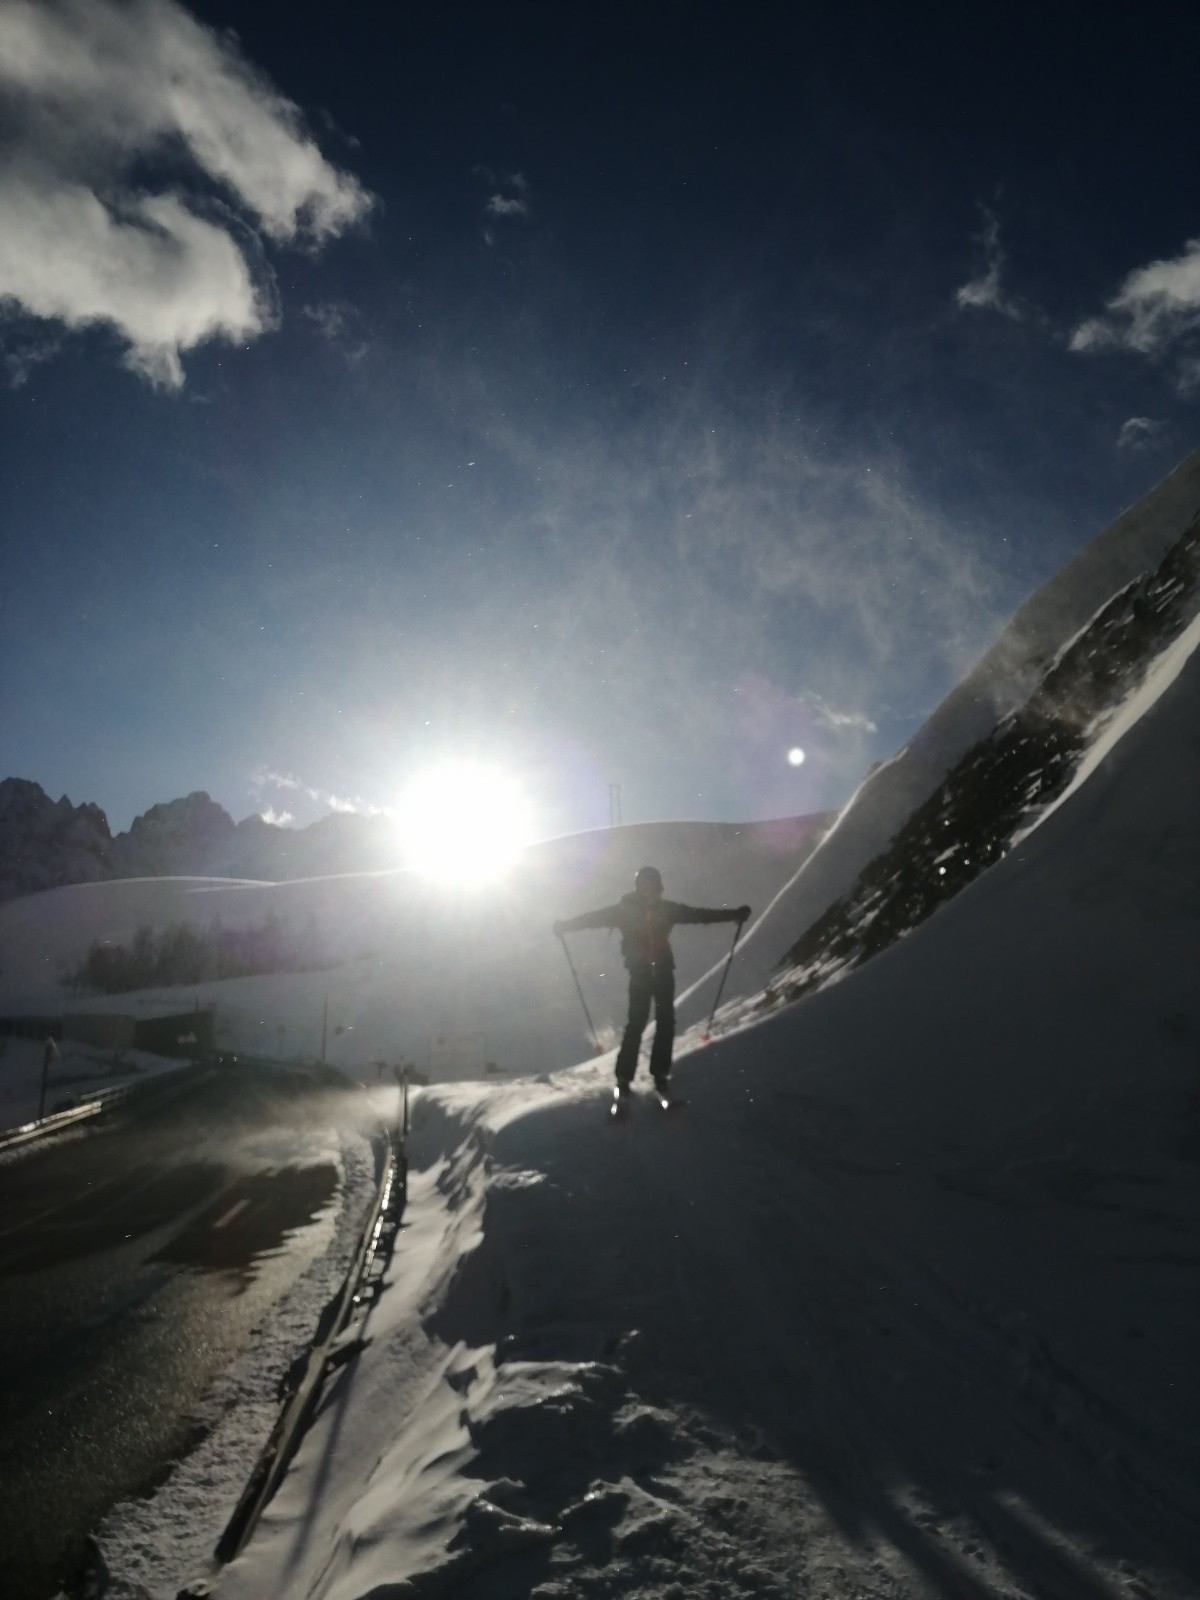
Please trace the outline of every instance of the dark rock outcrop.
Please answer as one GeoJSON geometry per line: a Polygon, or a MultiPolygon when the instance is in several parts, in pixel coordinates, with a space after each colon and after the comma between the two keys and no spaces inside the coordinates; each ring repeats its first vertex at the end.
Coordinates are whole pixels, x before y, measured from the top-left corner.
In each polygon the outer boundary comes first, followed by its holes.
{"type": "Polygon", "coordinates": [[[54,802],[36,782],[11,777],[0,783],[0,901],[69,884],[120,878],[198,875],[275,881],[388,868],[398,864],[396,835],[388,818],[335,813],[303,829],[284,828],[255,815],[235,824],[229,813],[202,790],[153,807],[135,819],[128,832],[112,836],[103,810],[92,804],[74,806],[66,796],[54,802]]]}
{"type": "Polygon", "coordinates": [[[8,899],[71,882],[91,882],[114,876],[114,844],[104,812],[94,804],[73,805],[66,795],[54,802],[37,783],[16,777],[0,780],[0,899],[8,899]]]}
{"type": "Polygon", "coordinates": [[[802,933],[781,960],[786,971],[770,993],[795,1000],[866,961],[908,933],[1002,857],[1069,787],[1092,740],[1143,680],[1158,658],[1200,614],[1200,517],[1151,571],[1124,586],[1050,662],[1029,699],[962,756],[926,802],[914,810],[889,844],[859,876],[853,887],[802,933]]]}
{"type": "Polygon", "coordinates": [[[114,842],[114,876],[126,878],[202,874],[210,872],[212,862],[227,852],[236,831],[232,817],[204,791],[196,791],[183,798],[154,806],[135,819],[128,833],[117,836],[114,842]]]}

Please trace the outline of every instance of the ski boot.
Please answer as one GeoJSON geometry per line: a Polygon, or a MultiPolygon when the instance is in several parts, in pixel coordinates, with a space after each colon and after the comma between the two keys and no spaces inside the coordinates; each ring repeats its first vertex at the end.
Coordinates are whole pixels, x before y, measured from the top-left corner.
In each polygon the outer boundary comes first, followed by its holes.
{"type": "Polygon", "coordinates": [[[670,1113],[682,1110],[687,1102],[671,1091],[669,1078],[665,1076],[655,1076],[653,1080],[656,1097],[659,1106],[664,1113],[670,1113]]]}
{"type": "Polygon", "coordinates": [[[632,1097],[631,1089],[628,1083],[619,1082],[614,1086],[610,1115],[613,1120],[624,1120],[629,1114],[631,1109],[632,1097]]]}

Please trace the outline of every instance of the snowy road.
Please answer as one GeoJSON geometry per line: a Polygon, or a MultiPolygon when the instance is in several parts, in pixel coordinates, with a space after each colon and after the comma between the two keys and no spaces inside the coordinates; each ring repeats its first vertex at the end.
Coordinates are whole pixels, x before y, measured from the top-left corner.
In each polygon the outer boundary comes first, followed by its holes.
{"type": "Polygon", "coordinates": [[[245,1068],[224,1070],[171,1102],[97,1133],[73,1135],[0,1164],[0,1540],[7,1596],[47,1596],[80,1560],[85,1536],[114,1503],[161,1480],[171,1461],[189,1449],[205,1430],[196,1417],[211,1380],[253,1342],[256,1327],[328,1247],[343,1180],[343,1142],[362,1101],[300,1079],[245,1068]]]}

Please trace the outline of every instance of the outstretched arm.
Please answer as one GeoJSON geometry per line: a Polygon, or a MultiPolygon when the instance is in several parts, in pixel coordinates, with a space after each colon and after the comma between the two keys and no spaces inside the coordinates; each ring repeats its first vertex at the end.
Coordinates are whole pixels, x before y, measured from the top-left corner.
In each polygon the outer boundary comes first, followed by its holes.
{"type": "Polygon", "coordinates": [[[672,907],[672,920],[677,923],[694,924],[729,922],[743,923],[750,917],[751,909],[747,904],[734,908],[703,908],[674,903],[672,907]]]}
{"type": "Polygon", "coordinates": [[[611,928],[618,925],[620,906],[614,905],[563,920],[556,921],[552,926],[552,932],[559,937],[566,933],[591,929],[611,928]]]}

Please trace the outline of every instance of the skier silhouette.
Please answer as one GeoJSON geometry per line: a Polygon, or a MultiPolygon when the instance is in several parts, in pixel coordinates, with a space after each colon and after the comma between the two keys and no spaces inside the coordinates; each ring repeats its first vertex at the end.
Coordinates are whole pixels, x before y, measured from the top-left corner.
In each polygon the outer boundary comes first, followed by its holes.
{"type": "Polygon", "coordinates": [[[555,936],[588,929],[617,928],[621,933],[621,952],[629,975],[629,1001],[627,1022],[615,1066],[618,1096],[626,1094],[636,1071],[639,1048],[653,1001],[656,1021],[649,1066],[654,1085],[662,1097],[667,1099],[675,1028],[675,976],[670,934],[675,925],[729,922],[744,923],[752,910],[747,904],[734,909],[700,908],[664,899],[662,876],[656,867],[646,865],[637,872],[634,891],[623,896],[619,903],[552,924],[555,936]]]}

